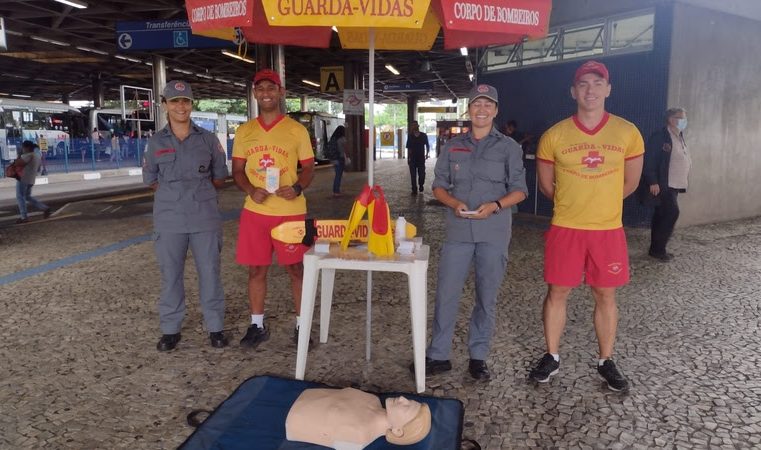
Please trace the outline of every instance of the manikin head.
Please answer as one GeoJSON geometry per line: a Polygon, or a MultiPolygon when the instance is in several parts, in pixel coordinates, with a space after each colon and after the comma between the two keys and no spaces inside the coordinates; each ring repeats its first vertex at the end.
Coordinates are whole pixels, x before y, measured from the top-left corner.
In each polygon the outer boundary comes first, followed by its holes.
{"type": "Polygon", "coordinates": [[[397,445],[411,445],[420,441],[426,437],[430,431],[431,425],[431,415],[430,410],[427,404],[409,400],[401,396],[400,397],[388,398],[385,403],[387,419],[390,427],[386,434],[386,438],[389,443],[397,445]]]}

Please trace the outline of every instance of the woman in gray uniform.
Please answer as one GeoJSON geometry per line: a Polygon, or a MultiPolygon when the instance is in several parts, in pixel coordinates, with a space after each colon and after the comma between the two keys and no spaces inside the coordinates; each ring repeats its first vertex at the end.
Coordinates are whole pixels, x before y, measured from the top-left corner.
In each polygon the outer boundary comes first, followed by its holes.
{"type": "Polygon", "coordinates": [[[154,244],[162,278],[162,288],[158,306],[162,336],[157,345],[158,351],[168,351],[175,348],[181,337],[180,330],[185,314],[184,267],[188,246],[192,251],[198,273],[200,302],[211,345],[217,348],[225,347],[228,342],[222,331],[224,318],[224,297],[220,273],[220,254],[222,246],[222,225],[216,189],[222,187],[227,176],[226,153],[215,135],[194,124],[190,118],[193,97],[190,85],[182,81],[169,81],[163,91],[162,105],[167,113],[168,124],[149,139],[143,163],[143,181],[155,190],[154,207],[154,244]]]}
{"type": "Polygon", "coordinates": [[[436,163],[433,195],[448,208],[446,220],[446,237],[440,255],[432,339],[426,356],[426,375],[432,375],[451,370],[449,358],[460,297],[471,264],[475,263],[475,278],[476,296],[474,308],[471,314],[468,338],[470,375],[477,380],[488,380],[490,376],[486,362],[495,323],[496,298],[506,271],[511,230],[511,207],[526,198],[527,192],[521,147],[514,141],[500,133],[493,124],[498,111],[498,93],[494,87],[481,84],[470,91],[468,110],[472,125],[470,131],[447,142],[436,163]]]}

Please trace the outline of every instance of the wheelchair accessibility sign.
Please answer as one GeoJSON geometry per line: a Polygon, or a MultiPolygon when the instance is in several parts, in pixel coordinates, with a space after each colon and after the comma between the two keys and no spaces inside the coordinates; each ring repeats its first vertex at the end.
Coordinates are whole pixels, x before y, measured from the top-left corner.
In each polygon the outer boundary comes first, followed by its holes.
{"type": "Polygon", "coordinates": [[[188,31],[173,31],[174,39],[174,48],[187,48],[189,43],[188,38],[188,31]]]}
{"type": "MultiPolygon", "coordinates": [[[[134,21],[120,21],[116,23],[116,33],[115,37],[119,50],[125,52],[150,50],[175,49],[225,48],[237,46],[230,40],[224,40],[206,37],[192,34],[187,19],[171,19],[169,20],[134,21]]],[[[244,39],[241,32],[237,39],[244,39]]]]}

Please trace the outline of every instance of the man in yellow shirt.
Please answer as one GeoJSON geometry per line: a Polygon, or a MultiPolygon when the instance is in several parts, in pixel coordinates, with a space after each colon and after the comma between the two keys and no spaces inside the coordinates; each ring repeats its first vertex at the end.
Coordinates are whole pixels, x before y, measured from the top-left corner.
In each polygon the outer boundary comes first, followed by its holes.
{"type": "Polygon", "coordinates": [[[305,198],[301,192],[312,182],[314,171],[314,154],[308,133],[304,126],[284,115],[280,108],[281,99],[286,95],[279,74],[269,69],[262,69],[254,75],[254,93],[259,109],[259,116],[240,126],[236,133],[233,148],[233,165],[232,172],[235,183],[247,195],[241,215],[236,254],[236,261],[240,264],[249,266],[248,293],[252,323],[240,343],[244,347],[254,348],[269,338],[269,328],[264,326],[264,308],[267,286],[267,274],[274,250],[279,264],[284,266],[291,280],[297,327],[300,310],[301,290],[303,274],[303,255],[308,248],[302,244],[288,244],[271,239],[271,230],[283,222],[304,220],[307,211],[305,198]],[[301,172],[296,171],[299,163],[302,168],[301,172]]]}
{"type": "Polygon", "coordinates": [[[572,289],[580,284],[583,278],[590,287],[595,300],[594,323],[599,345],[598,372],[612,391],[628,390],[628,381],[619,371],[612,359],[618,316],[615,298],[616,288],[629,282],[629,267],[626,240],[621,220],[623,200],[635,190],[638,184],[643,164],[644,143],[641,134],[634,125],[605,111],[605,100],[611,93],[608,69],[601,63],[589,60],[577,69],[570,93],[577,103],[577,113],[553,126],[542,136],[537,153],[537,172],[540,191],[554,202],[553,216],[550,229],[545,236],[544,279],[549,284],[543,311],[544,329],[547,351],[528,377],[537,382],[548,382],[559,370],[559,345],[565,324],[567,299],[572,289]]]}

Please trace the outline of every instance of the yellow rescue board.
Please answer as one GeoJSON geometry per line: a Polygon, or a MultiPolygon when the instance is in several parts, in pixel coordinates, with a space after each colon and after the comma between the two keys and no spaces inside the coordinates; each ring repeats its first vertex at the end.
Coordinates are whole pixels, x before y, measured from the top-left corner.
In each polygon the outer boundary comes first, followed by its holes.
{"type": "MultiPolygon", "coordinates": [[[[301,243],[306,233],[304,221],[292,221],[283,223],[271,230],[271,238],[290,244],[301,243]]],[[[323,239],[332,242],[341,242],[348,224],[348,220],[319,220],[315,219],[314,222],[317,233],[316,239],[323,239]]],[[[367,242],[369,235],[368,220],[362,220],[352,235],[351,239],[356,241],[367,242]]],[[[406,228],[406,239],[413,239],[416,235],[416,227],[407,221],[406,228]]],[[[391,221],[392,233],[395,227],[394,221],[391,221]]]]}

